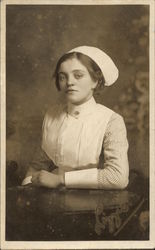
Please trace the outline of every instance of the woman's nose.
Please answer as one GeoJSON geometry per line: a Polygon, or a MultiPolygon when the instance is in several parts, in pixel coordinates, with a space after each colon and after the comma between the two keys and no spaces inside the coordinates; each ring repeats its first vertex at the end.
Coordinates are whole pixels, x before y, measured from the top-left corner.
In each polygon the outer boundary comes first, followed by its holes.
{"type": "Polygon", "coordinates": [[[74,81],[73,77],[69,76],[67,80],[67,86],[70,86],[74,85],[74,81]]]}

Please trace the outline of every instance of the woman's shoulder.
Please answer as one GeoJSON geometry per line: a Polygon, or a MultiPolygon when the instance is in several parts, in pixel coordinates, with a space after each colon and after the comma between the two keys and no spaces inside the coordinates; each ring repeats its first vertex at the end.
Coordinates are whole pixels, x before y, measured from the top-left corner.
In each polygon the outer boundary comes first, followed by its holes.
{"type": "Polygon", "coordinates": [[[112,114],[114,111],[113,110],[107,107],[102,104],[97,103],[96,108],[98,112],[99,113],[104,114],[106,113],[109,114],[107,113],[112,114]]]}
{"type": "Polygon", "coordinates": [[[48,107],[48,108],[45,115],[48,116],[52,117],[59,114],[59,113],[63,112],[64,108],[64,105],[60,103],[58,103],[60,104],[56,103],[52,105],[48,107]]]}
{"type": "Polygon", "coordinates": [[[111,119],[117,119],[117,118],[119,115],[113,110],[107,107],[102,104],[97,103],[96,108],[97,106],[97,112],[99,116],[105,118],[103,119],[107,118],[110,122],[111,119]]]}
{"type": "Polygon", "coordinates": [[[59,117],[59,119],[62,113],[63,115],[64,107],[62,104],[58,104],[56,103],[49,107],[48,108],[45,114],[44,119],[44,124],[48,124],[51,123],[51,122],[59,117]]]}
{"type": "Polygon", "coordinates": [[[121,131],[122,134],[124,130],[125,135],[126,133],[126,127],[125,122],[123,116],[117,113],[118,112],[113,112],[113,113],[110,118],[108,123],[107,126],[106,132],[112,132],[113,130],[113,133],[118,133],[116,132],[121,131]]]}
{"type": "Polygon", "coordinates": [[[107,107],[102,104],[97,103],[97,108],[99,112],[104,113],[105,113],[105,112],[110,114],[111,116],[111,120],[110,118],[111,121],[116,120],[122,120],[123,119],[122,115],[121,115],[112,109],[111,109],[107,107]]]}
{"type": "Polygon", "coordinates": [[[123,127],[125,124],[124,119],[122,115],[107,107],[101,104],[97,104],[97,108],[100,114],[102,114],[105,118],[105,115],[108,116],[109,120],[107,125],[109,126],[107,127],[119,126],[123,127]]]}

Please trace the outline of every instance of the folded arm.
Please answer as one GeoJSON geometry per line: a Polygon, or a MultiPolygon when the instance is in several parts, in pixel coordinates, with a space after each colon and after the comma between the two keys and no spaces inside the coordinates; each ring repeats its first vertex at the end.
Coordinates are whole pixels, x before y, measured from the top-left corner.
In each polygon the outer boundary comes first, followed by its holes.
{"type": "Polygon", "coordinates": [[[68,188],[75,188],[98,189],[123,189],[127,186],[128,182],[129,168],[127,151],[128,153],[128,145],[126,129],[123,118],[119,114],[114,113],[111,118],[107,126],[103,142],[103,145],[100,162],[98,168],[93,168],[81,170],[66,172],[63,177],[50,172],[56,168],[51,160],[40,147],[36,152],[34,158],[35,160],[32,161],[22,185],[32,182],[36,185],[42,185],[48,187],[54,188],[59,186],[63,184],[68,188]]]}

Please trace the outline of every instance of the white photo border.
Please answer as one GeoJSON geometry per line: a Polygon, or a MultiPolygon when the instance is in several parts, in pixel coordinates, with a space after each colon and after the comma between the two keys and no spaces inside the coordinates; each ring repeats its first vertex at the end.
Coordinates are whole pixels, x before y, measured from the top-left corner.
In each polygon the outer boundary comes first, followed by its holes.
{"type": "Polygon", "coordinates": [[[1,156],[0,154],[1,162],[0,174],[1,180],[1,191],[0,195],[1,203],[1,214],[0,243],[1,249],[154,249],[155,247],[155,168],[154,170],[155,162],[155,92],[155,72],[154,68],[155,66],[154,62],[155,58],[155,40],[154,36],[155,30],[155,0],[87,0],[83,1],[79,0],[0,0],[1,10],[1,75],[0,90],[1,104],[0,108],[1,134],[0,138],[1,142],[0,146],[1,150],[1,156]],[[6,90],[6,42],[5,38],[6,30],[6,6],[14,4],[23,5],[71,5],[100,5],[98,4],[107,5],[150,5],[150,25],[149,29],[150,37],[149,45],[150,85],[149,95],[150,99],[150,110],[149,108],[150,116],[150,240],[146,241],[80,241],[61,241],[49,242],[37,241],[33,242],[15,241],[5,241],[5,210],[6,206],[5,195],[5,182],[6,149],[6,109],[5,111],[6,103],[6,96],[5,98],[6,90]]]}

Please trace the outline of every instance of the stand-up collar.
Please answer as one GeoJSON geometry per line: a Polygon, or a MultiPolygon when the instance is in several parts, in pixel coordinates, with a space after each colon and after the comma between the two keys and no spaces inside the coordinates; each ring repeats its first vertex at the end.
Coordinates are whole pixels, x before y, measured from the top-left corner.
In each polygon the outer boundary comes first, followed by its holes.
{"type": "Polygon", "coordinates": [[[94,98],[95,97],[91,97],[88,101],[80,105],[76,105],[69,103],[68,102],[67,109],[67,113],[72,116],[76,118],[80,118],[79,117],[87,115],[93,112],[94,107],[96,106],[96,102],[94,98]]]}

